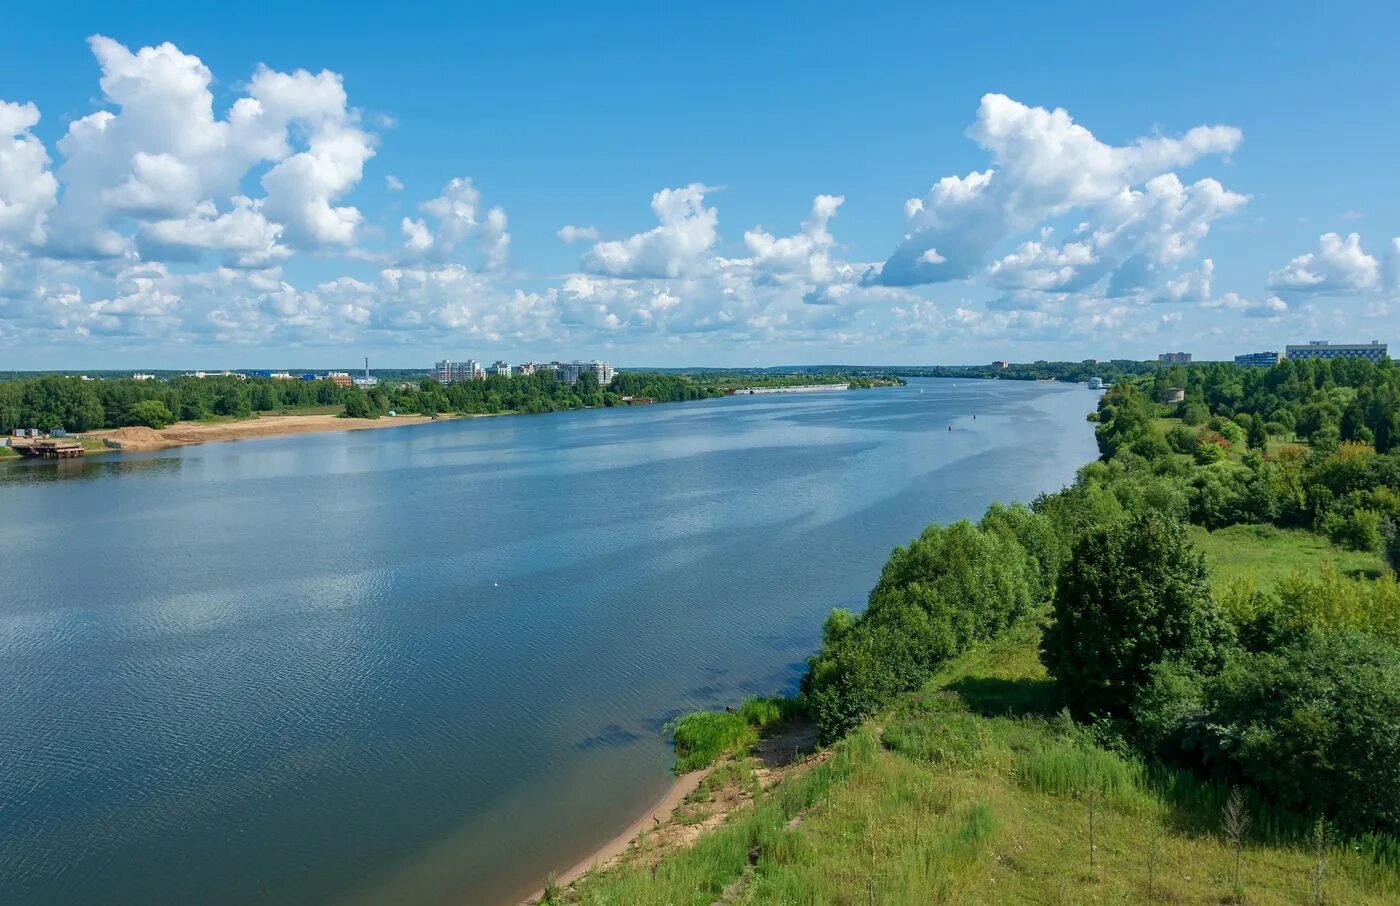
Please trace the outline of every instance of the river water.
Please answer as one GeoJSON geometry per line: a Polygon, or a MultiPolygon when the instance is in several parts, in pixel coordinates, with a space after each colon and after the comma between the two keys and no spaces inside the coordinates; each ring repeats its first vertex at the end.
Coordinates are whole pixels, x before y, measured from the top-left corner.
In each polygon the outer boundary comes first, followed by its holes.
{"type": "Polygon", "coordinates": [[[666,789],[671,754],[660,727],[678,712],[793,688],[831,607],[860,607],[890,550],[932,522],[977,516],[990,501],[1025,500],[1066,483],[1096,453],[1086,415],[1097,396],[1082,387],[1040,383],[915,380],[907,387],[842,393],[743,397],[670,405],[463,421],[205,445],[155,453],[0,466],[0,903],[499,903],[524,895],[619,831],[666,789]]]}

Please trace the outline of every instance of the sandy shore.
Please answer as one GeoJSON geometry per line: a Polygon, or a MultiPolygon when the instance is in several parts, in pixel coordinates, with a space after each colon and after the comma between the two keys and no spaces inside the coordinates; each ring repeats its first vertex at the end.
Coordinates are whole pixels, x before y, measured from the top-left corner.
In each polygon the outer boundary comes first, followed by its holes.
{"type": "MultiPolygon", "coordinates": [[[[629,847],[644,831],[668,820],[676,809],[710,772],[710,767],[677,777],[659,801],[650,809],[636,819],[621,832],[565,871],[556,876],[555,883],[562,887],[571,884],[595,867],[604,867],[625,853],[629,847]]],[[[522,906],[531,906],[538,903],[545,893],[542,887],[522,902],[522,906]]]]}
{"type": "Polygon", "coordinates": [[[179,422],[158,431],[147,428],[122,428],[87,432],[86,436],[110,439],[120,444],[120,449],[126,451],[143,451],[195,444],[328,431],[387,428],[423,423],[433,420],[425,416],[399,416],[374,419],[344,418],[334,415],[318,414],[314,415],[266,415],[250,419],[225,422],[179,422]]]}

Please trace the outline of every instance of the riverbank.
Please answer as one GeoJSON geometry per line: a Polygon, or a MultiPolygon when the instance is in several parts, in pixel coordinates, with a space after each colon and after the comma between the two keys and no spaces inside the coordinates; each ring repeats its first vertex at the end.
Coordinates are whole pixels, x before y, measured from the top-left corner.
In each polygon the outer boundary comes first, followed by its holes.
{"type": "Polygon", "coordinates": [[[88,432],[86,436],[113,442],[120,451],[146,451],[213,442],[262,438],[320,432],[400,427],[433,421],[430,417],[417,415],[387,416],[376,419],[352,418],[326,414],[308,415],[266,415],[244,420],[221,422],[178,422],[160,430],[143,427],[129,427],[88,432]]]}
{"type": "MultiPolygon", "coordinates": [[[[677,776],[660,799],[618,834],[563,872],[551,879],[554,886],[562,888],[572,885],[590,872],[607,870],[617,864],[649,830],[674,827],[677,809],[689,799],[712,772],[712,766],[677,776]]],[[[547,901],[553,894],[549,888],[541,888],[521,902],[521,906],[533,906],[547,901]]]]}

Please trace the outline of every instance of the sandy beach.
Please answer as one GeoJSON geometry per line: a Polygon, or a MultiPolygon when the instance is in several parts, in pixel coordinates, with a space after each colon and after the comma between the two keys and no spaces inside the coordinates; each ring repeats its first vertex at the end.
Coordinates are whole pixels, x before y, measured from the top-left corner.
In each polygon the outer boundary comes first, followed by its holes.
{"type": "Polygon", "coordinates": [[[423,423],[433,420],[426,416],[398,416],[375,419],[346,418],[327,414],[308,415],[266,415],[245,420],[222,422],[179,422],[160,430],[143,427],[130,427],[87,432],[85,436],[110,440],[119,444],[122,451],[142,451],[219,441],[227,441],[329,431],[387,428],[423,423]]]}
{"type": "MultiPolygon", "coordinates": [[[[577,880],[592,869],[605,867],[624,854],[635,840],[645,831],[657,825],[667,823],[676,809],[710,772],[713,768],[705,768],[676,777],[659,801],[620,832],[589,855],[555,877],[554,882],[561,887],[565,887],[577,880]]],[[[532,906],[539,903],[545,893],[544,889],[540,889],[523,901],[520,906],[532,906]]]]}

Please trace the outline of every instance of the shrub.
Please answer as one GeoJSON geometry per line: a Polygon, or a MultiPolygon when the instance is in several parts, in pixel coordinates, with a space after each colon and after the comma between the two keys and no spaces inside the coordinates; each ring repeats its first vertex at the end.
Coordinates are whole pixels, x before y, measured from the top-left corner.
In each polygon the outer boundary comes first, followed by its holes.
{"type": "Polygon", "coordinates": [[[136,402],[129,409],[127,423],[133,425],[142,425],[156,429],[166,428],[174,421],[174,417],[165,403],[160,400],[150,399],[136,402]]]}
{"type": "Polygon", "coordinates": [[[1175,452],[1189,455],[1194,454],[1198,444],[1198,432],[1184,425],[1179,425],[1174,427],[1167,432],[1167,441],[1175,452]]]}
{"type": "Polygon", "coordinates": [[[991,637],[1031,610],[1036,568],[1022,545],[997,531],[984,531],[965,521],[946,527],[932,526],[906,548],[895,549],[870,597],[866,612],[855,620],[840,611],[827,620],[820,654],[812,659],[803,687],[824,743],[839,738],[896,695],[919,686],[937,666],[977,642],[991,637]]]}
{"type": "Polygon", "coordinates": [[[1382,525],[1380,515],[1370,510],[1358,508],[1344,514],[1335,510],[1325,513],[1318,528],[1334,543],[1351,550],[1374,552],[1380,550],[1383,544],[1382,525]]]}
{"type": "Polygon", "coordinates": [[[1206,465],[1223,461],[1227,456],[1226,448],[1218,443],[1211,435],[1204,435],[1201,439],[1194,452],[1195,461],[1199,464],[1206,465]]]}
{"type": "Polygon", "coordinates": [[[1310,815],[1321,811],[1352,832],[1400,833],[1400,649],[1384,641],[1357,634],[1319,635],[1314,633],[1275,653],[1246,654],[1235,659],[1219,675],[1205,682],[1199,716],[1178,723],[1182,751],[1195,753],[1199,763],[1225,780],[1235,776],[1257,787],[1285,807],[1310,815]]]}
{"type": "Polygon", "coordinates": [[[1194,550],[1182,524],[1156,514],[1148,514],[1091,531],[1075,546],[1072,557],[1061,574],[1054,602],[1053,620],[1042,640],[1042,659],[1076,717],[1126,716],[1138,688],[1146,682],[1154,665],[1170,658],[1194,667],[1219,663],[1228,631],[1211,596],[1204,558],[1194,550]]]}
{"type": "Polygon", "coordinates": [[[1328,565],[1316,576],[1297,570],[1277,586],[1276,621],[1282,632],[1297,634],[1312,632],[1363,632],[1400,645],[1400,585],[1392,573],[1374,580],[1356,579],[1344,576],[1328,565]]]}

